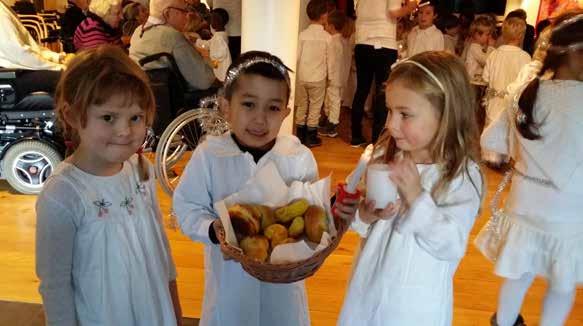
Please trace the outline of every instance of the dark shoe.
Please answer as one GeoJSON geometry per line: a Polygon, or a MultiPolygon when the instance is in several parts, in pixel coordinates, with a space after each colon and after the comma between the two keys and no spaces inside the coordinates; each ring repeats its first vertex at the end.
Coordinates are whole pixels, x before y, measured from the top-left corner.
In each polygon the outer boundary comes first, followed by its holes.
{"type": "Polygon", "coordinates": [[[353,147],[357,148],[367,144],[367,143],[366,139],[361,136],[359,137],[352,137],[352,139],[350,145],[353,147]]]}
{"type": "Polygon", "coordinates": [[[318,127],[321,128],[325,128],[328,124],[329,123],[327,117],[323,115],[322,115],[319,121],[318,127]]]}
{"type": "Polygon", "coordinates": [[[322,140],[318,137],[318,133],[317,128],[307,128],[306,141],[305,145],[308,147],[316,147],[321,145],[322,144],[322,140]]]}
{"type": "Polygon", "coordinates": [[[306,143],[307,126],[303,125],[296,125],[296,135],[299,139],[301,142],[301,143],[305,145],[306,143]]]}
{"type": "MultiPolygon", "coordinates": [[[[525,323],[523,316],[519,314],[513,326],[527,326],[525,323]]],[[[490,325],[493,326],[498,326],[496,317],[496,313],[491,317],[490,321],[490,325]]]]}
{"type": "Polygon", "coordinates": [[[334,124],[330,122],[328,122],[328,124],[323,128],[318,131],[319,135],[333,138],[338,136],[337,128],[337,124],[334,124]]]}

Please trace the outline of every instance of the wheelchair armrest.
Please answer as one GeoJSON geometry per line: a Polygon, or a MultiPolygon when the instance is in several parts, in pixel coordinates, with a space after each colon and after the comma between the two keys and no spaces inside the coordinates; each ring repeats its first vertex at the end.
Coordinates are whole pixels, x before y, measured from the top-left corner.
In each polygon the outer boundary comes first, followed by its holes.
{"type": "Polygon", "coordinates": [[[170,61],[175,63],[174,58],[171,53],[163,52],[161,53],[153,54],[145,57],[141,59],[138,61],[139,65],[143,67],[147,64],[152,62],[157,61],[162,58],[166,58],[170,61]]]}

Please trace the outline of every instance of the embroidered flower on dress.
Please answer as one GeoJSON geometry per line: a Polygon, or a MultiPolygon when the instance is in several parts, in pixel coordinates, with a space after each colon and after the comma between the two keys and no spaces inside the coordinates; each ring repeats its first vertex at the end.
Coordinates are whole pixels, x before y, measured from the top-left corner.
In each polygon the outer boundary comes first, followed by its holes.
{"type": "Polygon", "coordinates": [[[146,185],[143,183],[136,183],[136,194],[146,195],[146,185]]]}
{"type": "Polygon", "coordinates": [[[112,204],[113,203],[109,202],[102,198],[101,200],[95,201],[93,203],[97,208],[98,206],[98,217],[101,218],[106,217],[104,216],[109,214],[108,206],[109,208],[112,204]]]}
{"type": "Polygon", "coordinates": [[[128,212],[129,215],[132,215],[133,209],[135,208],[134,203],[133,205],[134,200],[132,197],[128,197],[126,196],[124,200],[120,203],[120,207],[123,208],[125,208],[128,212]]]}

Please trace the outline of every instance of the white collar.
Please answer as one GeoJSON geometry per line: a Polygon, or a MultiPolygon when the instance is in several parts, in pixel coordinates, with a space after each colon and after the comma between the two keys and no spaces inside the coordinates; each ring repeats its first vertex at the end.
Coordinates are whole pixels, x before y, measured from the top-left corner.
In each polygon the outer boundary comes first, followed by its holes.
{"type": "MultiPolygon", "coordinates": [[[[230,130],[219,136],[207,136],[205,143],[205,146],[217,156],[235,156],[244,154],[232,138],[230,130]]],[[[298,138],[292,135],[279,135],[276,139],[276,143],[268,153],[272,153],[279,156],[293,156],[299,154],[302,146],[298,138]]]]}
{"type": "Polygon", "coordinates": [[[145,27],[148,27],[152,25],[157,25],[164,24],[165,22],[165,21],[161,19],[150,15],[147,20],[145,24],[145,27]]]}

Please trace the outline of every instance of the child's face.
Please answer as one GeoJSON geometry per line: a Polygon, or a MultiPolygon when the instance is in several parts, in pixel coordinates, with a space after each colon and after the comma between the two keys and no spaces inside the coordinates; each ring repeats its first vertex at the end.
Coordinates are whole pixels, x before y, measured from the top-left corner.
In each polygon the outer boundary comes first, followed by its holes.
{"type": "Polygon", "coordinates": [[[99,171],[104,171],[104,175],[109,175],[111,171],[116,172],[120,164],[125,161],[139,149],[143,143],[146,133],[145,112],[136,104],[126,106],[121,96],[115,96],[103,105],[92,105],[87,110],[87,121],[83,128],[78,120],[72,124],[79,135],[80,143],[74,155],[89,163],[99,171]]]}
{"type": "Polygon", "coordinates": [[[453,37],[457,36],[459,33],[459,26],[457,26],[450,28],[446,28],[446,34],[453,37]]]}
{"type": "Polygon", "coordinates": [[[291,110],[287,106],[287,87],[286,82],[267,78],[256,74],[243,74],[236,82],[235,88],[230,101],[222,101],[222,109],[230,124],[231,130],[237,138],[239,142],[246,146],[259,149],[267,149],[271,146],[271,142],[277,137],[282,123],[291,110]]]}
{"type": "Polygon", "coordinates": [[[473,41],[483,46],[487,45],[489,40],[490,35],[490,31],[486,28],[484,27],[480,27],[474,32],[473,37],[473,41]]]}
{"type": "Polygon", "coordinates": [[[388,85],[386,95],[386,105],[388,109],[388,115],[385,126],[396,142],[396,144],[399,149],[410,153],[414,161],[418,163],[431,161],[430,146],[437,132],[439,125],[439,118],[437,110],[434,107],[425,97],[395,81],[388,85]]]}
{"type": "Polygon", "coordinates": [[[434,7],[430,5],[426,5],[426,6],[420,8],[417,15],[418,24],[420,29],[424,29],[430,27],[434,22],[435,17],[436,19],[436,13],[435,15],[434,7]]]}

